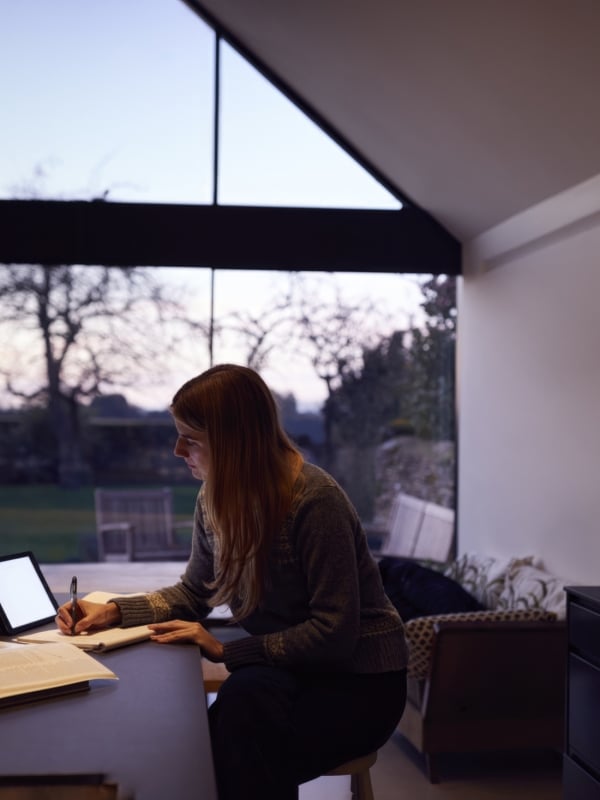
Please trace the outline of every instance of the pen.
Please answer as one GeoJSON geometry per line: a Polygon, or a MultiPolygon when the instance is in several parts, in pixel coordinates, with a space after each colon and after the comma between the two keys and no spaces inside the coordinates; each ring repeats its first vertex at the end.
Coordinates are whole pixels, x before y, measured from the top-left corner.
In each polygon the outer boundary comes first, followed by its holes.
{"type": "Polygon", "coordinates": [[[77,577],[73,575],[71,582],[70,588],[71,608],[71,616],[72,620],[71,625],[71,634],[75,636],[75,628],[77,620],[77,577]]]}

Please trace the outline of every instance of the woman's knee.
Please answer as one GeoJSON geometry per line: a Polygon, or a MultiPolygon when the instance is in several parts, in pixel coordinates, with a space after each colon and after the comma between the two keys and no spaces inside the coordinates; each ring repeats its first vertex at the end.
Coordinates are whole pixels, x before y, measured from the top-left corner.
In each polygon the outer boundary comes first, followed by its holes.
{"type": "Polygon", "coordinates": [[[216,724],[227,727],[234,726],[238,729],[243,728],[249,736],[253,731],[264,729],[265,725],[279,727],[288,724],[292,706],[298,691],[297,684],[292,674],[276,668],[259,665],[252,665],[235,670],[222,685],[215,701],[209,709],[209,718],[212,730],[216,724]]]}

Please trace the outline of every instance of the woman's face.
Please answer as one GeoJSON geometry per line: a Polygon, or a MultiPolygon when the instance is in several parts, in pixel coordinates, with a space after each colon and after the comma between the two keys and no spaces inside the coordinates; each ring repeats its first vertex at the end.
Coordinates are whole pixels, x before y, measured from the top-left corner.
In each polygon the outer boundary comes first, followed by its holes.
{"type": "Polygon", "coordinates": [[[193,476],[200,480],[207,480],[210,458],[210,448],[208,442],[208,438],[206,433],[190,427],[175,417],[174,420],[178,436],[174,450],[175,455],[184,459],[193,476]]]}

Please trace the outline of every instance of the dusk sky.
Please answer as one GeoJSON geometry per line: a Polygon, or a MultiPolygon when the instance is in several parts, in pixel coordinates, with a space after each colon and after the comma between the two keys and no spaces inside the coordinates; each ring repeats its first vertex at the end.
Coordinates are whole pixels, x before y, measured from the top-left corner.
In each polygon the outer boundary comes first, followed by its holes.
{"type": "MultiPolygon", "coordinates": [[[[0,128],[0,197],[41,197],[86,200],[108,192],[107,199],[139,202],[212,203],[214,33],[180,0],[0,0],[0,90],[5,123],[0,128]]],[[[226,44],[222,49],[219,202],[240,204],[386,208],[398,208],[401,204],[226,44]]],[[[347,299],[369,297],[405,326],[420,297],[413,278],[394,275],[340,275],[336,278],[347,299]]],[[[286,277],[278,273],[220,272],[215,276],[217,315],[243,306],[259,310],[286,277]]],[[[264,376],[278,391],[293,390],[303,405],[317,405],[324,397],[324,388],[309,366],[283,353],[274,357],[264,376]]],[[[207,313],[207,270],[160,270],[170,280],[188,285],[189,301],[202,319],[207,313]]],[[[163,394],[168,398],[179,376],[171,376],[163,394]]],[[[216,352],[217,360],[235,358],[235,352],[216,352]]]]}

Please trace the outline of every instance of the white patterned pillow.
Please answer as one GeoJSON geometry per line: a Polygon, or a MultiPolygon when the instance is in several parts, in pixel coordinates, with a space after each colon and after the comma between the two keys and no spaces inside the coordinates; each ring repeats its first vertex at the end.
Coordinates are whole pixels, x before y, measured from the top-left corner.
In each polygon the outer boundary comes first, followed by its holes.
{"type": "Polygon", "coordinates": [[[564,590],[565,580],[535,567],[528,565],[515,565],[510,569],[505,582],[505,586],[498,600],[498,608],[503,609],[523,610],[538,609],[554,612],[560,620],[566,617],[566,596],[564,590]]]}
{"type": "Polygon", "coordinates": [[[496,611],[492,610],[433,615],[415,618],[405,623],[405,631],[409,649],[408,676],[418,679],[425,679],[429,673],[433,643],[435,634],[434,627],[436,623],[453,621],[466,622],[525,621],[554,621],[558,618],[554,613],[539,608],[533,609],[496,611]]]}
{"type": "Polygon", "coordinates": [[[510,570],[516,566],[533,564],[533,555],[519,558],[497,558],[471,553],[466,553],[451,564],[445,571],[445,575],[458,582],[464,589],[475,597],[483,605],[489,609],[495,609],[505,586],[505,582],[510,570]]]}

